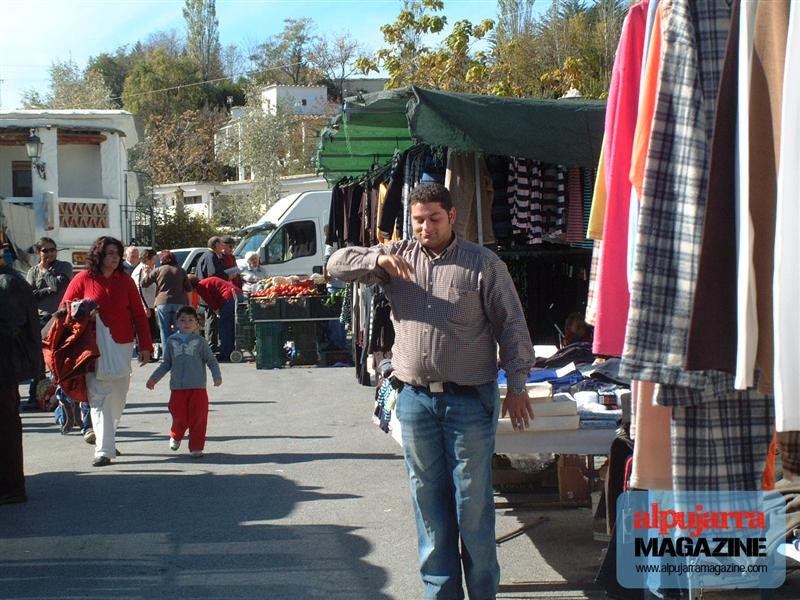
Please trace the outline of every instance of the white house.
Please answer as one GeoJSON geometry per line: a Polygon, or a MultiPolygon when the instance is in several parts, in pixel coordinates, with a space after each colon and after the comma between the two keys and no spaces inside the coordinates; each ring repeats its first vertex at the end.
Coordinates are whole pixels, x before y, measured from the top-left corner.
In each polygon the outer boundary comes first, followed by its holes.
{"type": "Polygon", "coordinates": [[[300,86],[272,84],[264,87],[261,92],[262,106],[263,112],[275,113],[279,104],[291,107],[293,112],[298,115],[309,116],[323,115],[328,101],[326,86],[300,86]]]}
{"type": "Polygon", "coordinates": [[[127,153],[139,140],[132,113],[119,110],[20,110],[0,114],[0,196],[2,227],[19,251],[23,251],[40,237],[45,235],[54,239],[59,247],[59,258],[73,263],[77,267],[82,267],[86,251],[99,235],[110,235],[127,242],[130,236],[128,196],[137,197],[136,193],[128,194],[128,184],[136,186],[135,177],[127,177],[127,153]]]}

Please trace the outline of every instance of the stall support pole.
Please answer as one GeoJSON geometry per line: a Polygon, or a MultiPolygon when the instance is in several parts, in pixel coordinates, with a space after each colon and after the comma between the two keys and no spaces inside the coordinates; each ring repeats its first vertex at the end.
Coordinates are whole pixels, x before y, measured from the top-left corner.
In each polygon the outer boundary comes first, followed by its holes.
{"type": "Polygon", "coordinates": [[[482,246],[484,242],[482,216],[482,187],[481,183],[480,154],[477,152],[474,153],[475,177],[476,216],[477,220],[477,243],[482,246]]]}

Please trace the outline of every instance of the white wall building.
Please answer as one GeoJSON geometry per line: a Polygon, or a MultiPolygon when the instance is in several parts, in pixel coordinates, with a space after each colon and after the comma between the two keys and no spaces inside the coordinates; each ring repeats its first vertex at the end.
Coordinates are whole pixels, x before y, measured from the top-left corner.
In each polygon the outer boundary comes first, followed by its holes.
{"type": "MultiPolygon", "coordinates": [[[[139,140],[132,113],[118,110],[20,110],[0,115],[0,197],[2,225],[8,236],[18,249],[23,251],[43,235],[53,238],[59,247],[59,258],[82,268],[85,252],[96,238],[102,235],[110,235],[127,242],[130,236],[128,196],[136,198],[136,192],[128,193],[127,153],[139,140]],[[26,140],[34,134],[41,140],[41,153],[38,160],[32,161],[26,153],[26,140]]],[[[130,177],[130,186],[136,186],[135,177],[130,177]]]]}
{"type": "Polygon", "coordinates": [[[264,87],[261,92],[262,110],[274,115],[279,104],[290,107],[295,114],[307,116],[324,114],[324,110],[327,103],[327,88],[323,86],[296,86],[272,84],[264,87]]]}

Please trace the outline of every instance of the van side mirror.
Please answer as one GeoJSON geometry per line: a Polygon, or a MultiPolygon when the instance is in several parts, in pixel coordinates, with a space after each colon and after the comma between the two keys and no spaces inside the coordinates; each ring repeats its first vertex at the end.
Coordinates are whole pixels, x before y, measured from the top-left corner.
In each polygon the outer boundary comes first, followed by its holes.
{"type": "Polygon", "coordinates": [[[315,266],[312,268],[312,272],[315,274],[321,274],[323,273],[323,269],[322,266],[315,266]]]}
{"type": "Polygon", "coordinates": [[[259,250],[259,256],[260,264],[265,265],[269,263],[269,255],[267,246],[262,246],[259,250]]]}

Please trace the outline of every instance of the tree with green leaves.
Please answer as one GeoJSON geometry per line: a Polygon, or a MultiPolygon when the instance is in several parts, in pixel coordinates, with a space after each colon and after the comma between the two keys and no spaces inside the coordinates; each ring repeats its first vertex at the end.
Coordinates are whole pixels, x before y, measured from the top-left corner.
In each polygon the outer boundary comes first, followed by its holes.
{"type": "Polygon", "coordinates": [[[185,0],[185,5],[183,9],[183,16],[186,22],[186,48],[188,56],[200,67],[200,72],[204,82],[222,77],[222,67],[220,55],[220,45],[218,31],[218,20],[216,15],[215,0],[185,0]]]}
{"type": "Polygon", "coordinates": [[[292,85],[306,85],[312,82],[312,71],[309,61],[309,51],[314,40],[313,29],[313,22],[310,18],[290,19],[284,19],[284,28],[279,34],[272,36],[251,50],[249,58],[253,66],[252,71],[252,80],[259,84],[274,83],[292,85]]]}
{"type": "Polygon", "coordinates": [[[105,83],[102,75],[97,71],[89,69],[82,71],[72,59],[61,61],[54,61],[50,68],[50,76],[49,91],[43,95],[32,89],[23,93],[22,102],[24,108],[35,109],[112,109],[117,107],[110,98],[111,92],[105,83]]]}

